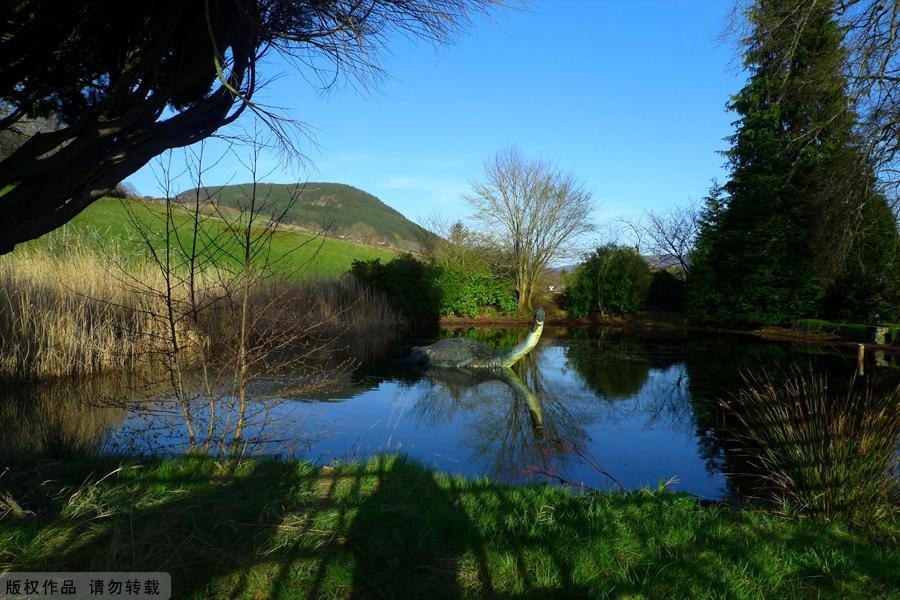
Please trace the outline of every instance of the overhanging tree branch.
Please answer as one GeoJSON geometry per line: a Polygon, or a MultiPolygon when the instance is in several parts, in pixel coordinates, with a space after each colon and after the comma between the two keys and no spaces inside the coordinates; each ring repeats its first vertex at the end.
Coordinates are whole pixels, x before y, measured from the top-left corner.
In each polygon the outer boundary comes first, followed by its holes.
{"type": "Polygon", "coordinates": [[[295,65],[319,75],[330,71],[332,83],[341,72],[361,83],[378,76],[378,53],[391,31],[444,43],[466,22],[473,11],[483,11],[496,0],[209,0],[200,3],[169,0],[140,4],[103,0],[58,3],[50,0],[25,0],[0,7],[0,134],[24,118],[53,116],[60,122],[59,130],[36,134],[0,162],[0,253],[60,226],[164,150],[191,145],[234,121],[248,107],[270,127],[284,150],[298,155],[296,142],[303,133],[301,124],[252,101],[259,84],[257,65],[273,49],[295,65]]]}

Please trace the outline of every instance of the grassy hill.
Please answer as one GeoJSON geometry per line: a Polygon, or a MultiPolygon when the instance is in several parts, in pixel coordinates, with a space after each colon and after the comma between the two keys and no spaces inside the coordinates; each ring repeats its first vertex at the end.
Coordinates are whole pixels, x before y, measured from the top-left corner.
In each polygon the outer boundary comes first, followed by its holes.
{"type": "MultiPolygon", "coordinates": [[[[421,251],[423,241],[434,235],[411,221],[373,195],[349,185],[333,183],[308,183],[304,184],[257,184],[257,199],[268,204],[273,212],[281,212],[291,204],[285,216],[285,222],[316,232],[328,229],[328,236],[369,245],[381,245],[408,251],[421,251]]],[[[252,184],[242,184],[208,189],[214,192],[220,206],[236,208],[247,203],[252,184]]],[[[193,196],[195,189],[184,193],[193,196]]]]}
{"type": "MultiPolygon", "coordinates": [[[[148,249],[131,220],[130,214],[147,230],[155,234],[154,246],[158,249],[162,247],[160,236],[165,229],[163,205],[159,202],[105,198],[97,201],[67,225],[49,234],[20,246],[16,251],[43,250],[54,252],[65,252],[68,245],[84,241],[104,249],[117,247],[121,255],[138,257],[148,254],[148,249]]],[[[334,277],[346,272],[354,259],[367,260],[378,258],[389,260],[396,256],[396,251],[386,248],[368,246],[337,239],[324,238],[286,226],[272,240],[272,259],[280,261],[279,268],[291,273],[297,272],[299,277],[334,277]]],[[[225,222],[215,217],[209,217],[204,224],[205,231],[212,236],[225,230],[225,222]]],[[[187,215],[176,217],[176,224],[186,232],[189,224],[187,215]]]]}

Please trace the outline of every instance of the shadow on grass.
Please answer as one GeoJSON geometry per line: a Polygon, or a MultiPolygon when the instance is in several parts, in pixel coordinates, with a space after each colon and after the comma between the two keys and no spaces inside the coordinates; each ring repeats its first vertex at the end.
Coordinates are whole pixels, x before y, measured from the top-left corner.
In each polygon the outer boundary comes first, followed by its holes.
{"type": "Polygon", "coordinates": [[[0,569],[69,571],[167,571],[172,574],[176,598],[577,597],[645,595],[649,597],[731,596],[735,597],[890,594],[899,591],[896,539],[870,538],[814,522],[784,521],[721,509],[702,508],[685,497],[641,495],[578,497],[550,487],[519,488],[447,478],[404,458],[385,457],[360,465],[314,469],[302,464],[272,460],[244,461],[232,474],[222,474],[211,460],[198,458],[134,463],[96,485],[86,485],[117,468],[116,462],[92,459],[15,464],[2,484],[38,516],[32,519],[0,518],[0,569]]]}

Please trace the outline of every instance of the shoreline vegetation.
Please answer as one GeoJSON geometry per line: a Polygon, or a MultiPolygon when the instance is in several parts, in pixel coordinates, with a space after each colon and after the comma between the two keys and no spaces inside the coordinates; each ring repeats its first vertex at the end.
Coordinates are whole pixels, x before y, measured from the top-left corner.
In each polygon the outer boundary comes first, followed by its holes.
{"type": "MultiPolygon", "coordinates": [[[[868,332],[873,326],[864,324],[821,321],[809,322],[804,321],[782,326],[752,326],[742,327],[727,324],[713,325],[687,320],[677,313],[648,311],[619,316],[602,316],[577,317],[556,313],[551,309],[546,320],[547,325],[553,327],[580,327],[675,331],[750,336],[762,339],[792,341],[805,341],[837,346],[855,347],[868,339],[868,332]]],[[[451,327],[486,325],[503,326],[528,326],[531,316],[509,316],[486,314],[474,318],[453,316],[440,317],[440,326],[451,327]]],[[[889,332],[889,342],[884,344],[865,343],[867,347],[900,352],[900,325],[886,327],[889,332]]]]}
{"type": "MultiPolygon", "coordinates": [[[[104,199],[99,201],[67,229],[25,246],[0,261],[0,303],[0,377],[8,380],[83,377],[114,370],[141,368],[148,355],[142,351],[142,339],[156,334],[162,320],[152,317],[161,307],[148,305],[148,295],[137,293],[135,282],[150,282],[157,290],[163,286],[159,272],[150,261],[145,242],[135,238],[135,221],[154,233],[163,225],[161,207],[156,203],[104,199]]],[[[305,236],[299,253],[295,255],[280,247],[288,242],[279,238],[272,251],[287,258],[282,268],[302,274],[298,280],[275,279],[272,294],[296,296],[310,322],[326,324],[317,332],[349,341],[372,339],[370,328],[395,329],[405,321],[391,295],[367,289],[349,276],[339,277],[354,260],[337,249],[335,240],[324,240],[318,252],[305,236]],[[319,273],[319,267],[302,275],[304,267],[320,263],[327,265],[328,273],[319,273]]],[[[545,298],[549,325],[568,327],[611,327],[752,336],[767,339],[811,342],[850,347],[862,341],[879,350],[895,351],[900,347],[900,325],[887,328],[887,345],[868,344],[869,325],[806,320],[784,326],[742,327],[730,324],[706,324],[688,320],[678,313],[651,311],[614,317],[574,317],[554,308],[554,298],[545,298]]],[[[442,316],[434,322],[447,328],[471,325],[528,325],[532,315],[506,316],[493,310],[477,310],[474,317],[442,316]]],[[[212,231],[222,227],[216,219],[206,219],[204,227],[212,231]]],[[[178,227],[186,227],[184,215],[178,215],[178,227]]],[[[204,331],[188,338],[204,339],[204,331]]]]}
{"type": "MultiPolygon", "coordinates": [[[[651,597],[869,597],[900,591],[897,506],[892,498],[875,519],[828,512],[825,518],[811,518],[798,504],[730,506],[659,490],[581,494],[548,484],[512,485],[439,473],[403,456],[377,456],[364,462],[319,466],[292,459],[215,457],[190,453],[173,459],[108,455],[90,456],[59,443],[58,454],[45,448],[26,454],[4,445],[0,454],[0,570],[91,571],[170,571],[178,598],[261,597],[470,596],[651,597]]],[[[200,316],[178,320],[177,338],[189,369],[194,352],[214,355],[239,323],[214,307],[230,293],[213,267],[168,295],[159,292],[169,284],[154,265],[134,252],[76,236],[65,240],[64,250],[38,245],[0,259],[0,378],[29,382],[153,370],[153,347],[166,335],[166,302],[205,307],[200,316]],[[198,298],[181,298],[183,290],[197,290],[198,298]]],[[[386,331],[395,333],[407,323],[383,292],[372,292],[352,278],[292,279],[277,275],[253,287],[247,307],[252,314],[273,314],[245,337],[252,341],[284,326],[304,333],[289,340],[308,340],[308,357],[321,357],[343,346],[351,359],[377,352],[386,331]]],[[[729,329],[692,323],[670,313],[644,313],[618,318],[571,318],[550,314],[548,325],[628,328],[771,337],[778,331],[729,329]]],[[[440,318],[440,325],[525,325],[532,318],[486,315],[474,318],[440,318]]],[[[855,343],[833,337],[831,323],[806,323],[793,338],[838,345],[855,343]]],[[[789,425],[776,433],[776,443],[786,442],[795,432],[789,425]]],[[[824,420],[817,431],[825,436],[832,421],[824,420]]],[[[811,452],[810,459],[821,465],[824,455],[811,452]]],[[[788,478],[796,465],[784,465],[788,478]]]]}
{"type": "MultiPolygon", "coordinates": [[[[81,378],[118,371],[144,371],[156,368],[154,352],[149,352],[165,334],[165,297],[151,291],[165,289],[165,282],[154,265],[111,250],[104,254],[87,243],[72,243],[66,254],[54,255],[44,249],[22,250],[0,260],[0,379],[21,381],[60,378],[81,378]]],[[[294,281],[275,278],[255,290],[252,302],[264,307],[270,298],[290,298],[289,306],[281,306],[277,316],[292,320],[291,327],[306,323],[310,337],[328,341],[331,350],[373,340],[372,331],[396,331],[404,322],[379,293],[367,290],[348,277],[337,279],[313,279],[294,281]]],[[[196,350],[216,347],[209,342],[234,325],[217,311],[209,310],[205,320],[181,320],[179,335],[196,350]]],[[[199,286],[209,298],[216,296],[221,285],[213,272],[199,286]]]]}
{"type": "Polygon", "coordinates": [[[364,463],[316,467],[301,461],[260,458],[221,463],[206,457],[188,456],[172,459],[73,458],[64,462],[32,458],[13,464],[2,480],[4,490],[18,501],[19,515],[8,507],[0,525],[0,569],[63,571],[167,571],[172,574],[175,598],[259,597],[472,597],[477,596],[604,597],[608,595],[638,598],[676,597],[713,598],[889,597],[900,589],[900,532],[895,521],[881,522],[876,529],[856,529],[843,523],[783,516],[771,511],[735,509],[664,491],[582,494],[547,485],[512,486],[483,479],[465,480],[438,473],[402,456],[378,456],[364,463]]]}

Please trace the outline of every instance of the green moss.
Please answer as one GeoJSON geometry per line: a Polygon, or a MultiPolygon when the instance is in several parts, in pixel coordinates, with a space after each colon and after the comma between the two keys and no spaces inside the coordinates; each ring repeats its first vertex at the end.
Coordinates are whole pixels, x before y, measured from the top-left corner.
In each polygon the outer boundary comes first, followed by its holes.
{"type": "Polygon", "coordinates": [[[581,496],[549,486],[512,487],[483,480],[469,481],[437,474],[407,459],[387,456],[334,468],[315,468],[297,461],[246,460],[229,468],[210,459],[191,457],[171,460],[73,459],[67,462],[13,461],[4,483],[23,505],[37,513],[33,519],[0,521],[0,567],[21,570],[164,570],[172,573],[176,598],[436,597],[504,596],[753,598],[762,597],[886,597],[900,595],[898,530],[893,524],[865,533],[836,523],[784,518],[768,513],[701,505],[686,495],[645,493],[581,496]]]}

